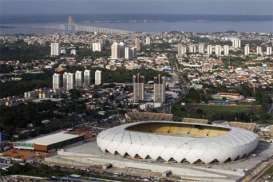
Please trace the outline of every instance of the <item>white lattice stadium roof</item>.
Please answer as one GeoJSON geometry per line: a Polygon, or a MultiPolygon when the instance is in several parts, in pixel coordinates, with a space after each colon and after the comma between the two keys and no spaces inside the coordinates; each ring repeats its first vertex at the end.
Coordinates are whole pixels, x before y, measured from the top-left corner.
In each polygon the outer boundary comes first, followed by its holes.
{"type": "Polygon", "coordinates": [[[181,162],[186,161],[190,163],[202,162],[203,163],[209,163],[217,161],[221,163],[226,161],[239,159],[251,153],[258,145],[258,136],[252,132],[239,128],[208,125],[204,124],[190,124],[168,121],[143,121],[134,123],[126,124],[115,127],[102,131],[97,137],[97,144],[102,151],[120,155],[141,158],[150,158],[153,160],[159,160],[157,159],[168,161],[173,160],[177,162],[181,162]]]}

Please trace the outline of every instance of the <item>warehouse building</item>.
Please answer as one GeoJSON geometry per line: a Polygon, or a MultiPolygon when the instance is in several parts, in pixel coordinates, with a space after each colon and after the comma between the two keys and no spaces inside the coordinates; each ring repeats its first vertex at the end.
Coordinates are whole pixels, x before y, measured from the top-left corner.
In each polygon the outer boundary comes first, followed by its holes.
{"type": "Polygon", "coordinates": [[[14,143],[14,148],[19,149],[31,150],[43,152],[47,152],[50,150],[60,148],[66,145],[74,143],[80,141],[84,139],[84,136],[80,135],[70,134],[65,131],[61,131],[61,132],[56,133],[28,140],[14,143]]]}

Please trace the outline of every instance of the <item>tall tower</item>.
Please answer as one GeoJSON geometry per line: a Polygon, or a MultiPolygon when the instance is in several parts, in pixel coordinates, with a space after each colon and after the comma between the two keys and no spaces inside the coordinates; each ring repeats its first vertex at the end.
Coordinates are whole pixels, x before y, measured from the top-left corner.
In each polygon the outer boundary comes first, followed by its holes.
{"type": "Polygon", "coordinates": [[[91,74],[90,70],[84,70],[84,87],[87,88],[90,84],[90,78],[91,74]]]}
{"type": "Polygon", "coordinates": [[[124,42],[120,42],[118,46],[118,58],[124,58],[125,50],[125,46],[124,42]]]}
{"type": "Polygon", "coordinates": [[[160,73],[157,77],[154,77],[154,102],[159,103],[164,103],[165,101],[165,88],[166,86],[165,77],[161,77],[160,73]]]}
{"type": "Polygon", "coordinates": [[[215,55],[219,57],[221,56],[221,53],[222,49],[221,45],[216,45],[215,48],[215,55]]]}
{"type": "Polygon", "coordinates": [[[191,44],[190,46],[189,44],[189,52],[192,53],[196,53],[197,52],[197,48],[195,44],[191,44]]]}
{"type": "Polygon", "coordinates": [[[125,47],[124,52],[125,50],[124,57],[125,59],[130,60],[132,57],[132,51],[129,47],[125,47]]]}
{"type": "Polygon", "coordinates": [[[266,55],[268,56],[272,55],[272,47],[267,47],[266,50],[266,55]]]}
{"type": "Polygon", "coordinates": [[[211,45],[207,45],[207,55],[211,55],[212,54],[212,50],[213,46],[211,45]]]}
{"type": "Polygon", "coordinates": [[[182,57],[186,54],[187,50],[185,46],[183,44],[179,43],[177,46],[177,49],[178,57],[182,57]]]}
{"type": "Polygon", "coordinates": [[[63,89],[66,90],[68,89],[66,89],[67,87],[67,77],[68,73],[66,72],[64,72],[63,77],[63,89]]]}
{"type": "Polygon", "coordinates": [[[82,86],[82,71],[76,71],[75,74],[75,84],[76,88],[81,88],[82,86]]]}
{"type": "Polygon", "coordinates": [[[96,70],[95,73],[95,85],[101,85],[102,81],[101,74],[102,72],[100,70],[96,70]]]}
{"type": "Polygon", "coordinates": [[[136,56],[136,49],[137,48],[133,47],[131,49],[130,47],[131,56],[134,57],[136,56]]]}
{"type": "Polygon", "coordinates": [[[248,56],[250,52],[249,49],[249,44],[246,44],[244,47],[244,55],[247,56],[248,56]]]}
{"type": "Polygon", "coordinates": [[[150,45],[151,43],[151,39],[148,35],[145,39],[145,43],[146,45],[150,45]]]}
{"type": "Polygon", "coordinates": [[[69,73],[65,72],[63,75],[63,85],[65,90],[68,91],[74,88],[74,75],[73,73],[69,73]]]}
{"type": "Polygon", "coordinates": [[[51,43],[50,48],[50,55],[54,57],[55,56],[59,56],[59,43],[51,43]]]}
{"type": "Polygon", "coordinates": [[[68,24],[74,24],[74,20],[72,16],[68,16],[68,24]]]}
{"type": "Polygon", "coordinates": [[[95,52],[101,52],[102,50],[102,46],[101,42],[96,42],[92,43],[92,51],[95,52]]]}
{"type": "Polygon", "coordinates": [[[199,43],[201,44],[198,44],[198,53],[203,54],[204,54],[204,49],[205,45],[203,43],[199,43]]]}
{"type": "Polygon", "coordinates": [[[144,99],[144,76],[143,76],[139,74],[135,75],[133,77],[133,101],[136,103],[140,101],[143,101],[144,99]]]}
{"type": "Polygon", "coordinates": [[[58,91],[60,88],[60,74],[56,73],[54,73],[52,79],[52,88],[54,92],[58,91]]]}
{"type": "Polygon", "coordinates": [[[68,33],[72,33],[76,31],[76,24],[74,18],[72,16],[68,16],[68,21],[66,25],[65,23],[65,31],[68,33]]]}
{"type": "Polygon", "coordinates": [[[238,38],[233,38],[231,39],[232,45],[232,47],[235,48],[241,48],[241,40],[238,38]]]}
{"type": "Polygon", "coordinates": [[[224,52],[224,56],[228,56],[229,54],[229,45],[225,45],[223,46],[224,52]]]}
{"type": "Polygon", "coordinates": [[[257,46],[256,50],[256,54],[259,55],[263,55],[262,48],[261,46],[257,46]]]}
{"type": "Polygon", "coordinates": [[[135,38],[135,46],[137,51],[141,51],[141,40],[139,38],[135,38]]]}
{"type": "Polygon", "coordinates": [[[119,44],[116,42],[114,42],[111,47],[111,58],[114,59],[118,59],[119,57],[119,44]]]}

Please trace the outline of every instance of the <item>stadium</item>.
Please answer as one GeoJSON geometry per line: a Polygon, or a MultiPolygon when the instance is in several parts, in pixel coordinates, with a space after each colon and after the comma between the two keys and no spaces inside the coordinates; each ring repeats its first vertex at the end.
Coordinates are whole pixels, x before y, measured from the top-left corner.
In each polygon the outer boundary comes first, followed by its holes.
{"type": "Polygon", "coordinates": [[[258,139],[257,135],[250,131],[240,128],[202,124],[187,123],[168,121],[142,121],[138,122],[125,124],[102,131],[97,137],[97,146],[104,152],[131,158],[158,161],[165,161],[181,163],[182,162],[194,164],[195,163],[203,163],[207,164],[212,163],[222,163],[243,158],[249,155],[258,145],[258,139]]]}

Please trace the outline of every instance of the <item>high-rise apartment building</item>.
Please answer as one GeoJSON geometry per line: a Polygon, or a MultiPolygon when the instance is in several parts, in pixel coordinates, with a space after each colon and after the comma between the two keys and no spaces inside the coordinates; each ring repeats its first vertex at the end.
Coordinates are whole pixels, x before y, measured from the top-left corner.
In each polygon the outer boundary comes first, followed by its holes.
{"type": "Polygon", "coordinates": [[[145,43],[146,45],[150,45],[151,43],[151,39],[148,35],[145,39],[145,43]]]}
{"type": "Polygon", "coordinates": [[[84,70],[84,87],[87,88],[90,84],[91,80],[90,82],[91,78],[91,71],[89,70],[84,70]]]}
{"type": "Polygon", "coordinates": [[[247,56],[249,55],[250,51],[249,44],[246,44],[244,47],[244,55],[247,56]]]}
{"type": "Polygon", "coordinates": [[[136,103],[140,101],[143,101],[144,99],[144,76],[143,76],[139,74],[135,75],[133,77],[133,101],[136,103]]]}
{"type": "Polygon", "coordinates": [[[221,45],[215,45],[215,55],[219,57],[221,56],[222,49],[221,45]]]}
{"type": "Polygon", "coordinates": [[[232,45],[232,47],[235,48],[241,48],[241,40],[238,38],[233,38],[231,39],[232,45]]]}
{"type": "Polygon", "coordinates": [[[261,46],[257,46],[256,50],[256,54],[259,55],[263,55],[262,48],[261,46]]]}
{"type": "Polygon", "coordinates": [[[190,46],[189,44],[189,53],[196,53],[197,51],[197,46],[195,44],[191,44],[190,46]]]}
{"type": "Polygon", "coordinates": [[[225,45],[223,46],[224,52],[224,56],[228,56],[229,54],[229,45],[225,45]]]}
{"type": "Polygon", "coordinates": [[[266,50],[266,54],[267,56],[272,55],[272,47],[267,47],[266,50]]]}
{"type": "Polygon", "coordinates": [[[186,54],[187,50],[186,46],[184,46],[184,45],[180,43],[179,45],[178,43],[177,49],[178,53],[178,57],[182,57],[186,54]]]}
{"type": "Polygon", "coordinates": [[[60,88],[60,84],[61,86],[60,82],[61,82],[60,78],[60,74],[56,73],[54,73],[52,79],[52,88],[54,92],[55,90],[55,92],[59,90],[60,88]]]}
{"type": "Polygon", "coordinates": [[[198,45],[198,53],[203,54],[204,54],[205,50],[205,44],[201,43],[199,44],[198,45]]]}
{"type": "Polygon", "coordinates": [[[124,51],[125,49],[125,55],[124,53],[125,57],[124,55],[125,59],[127,59],[128,60],[132,58],[132,56],[131,49],[129,47],[125,47],[124,51]]]}
{"type": "Polygon", "coordinates": [[[153,98],[154,102],[159,103],[164,103],[165,101],[165,89],[166,85],[165,81],[165,77],[161,77],[161,75],[156,76],[158,77],[154,77],[154,96],[153,98]]]}
{"type": "Polygon", "coordinates": [[[98,70],[96,70],[95,73],[95,85],[101,85],[102,83],[102,71],[98,70]]]}
{"type": "Polygon", "coordinates": [[[136,49],[137,48],[134,47],[130,48],[131,52],[131,54],[133,58],[136,57],[136,49]]]}
{"type": "Polygon", "coordinates": [[[135,57],[136,48],[135,47],[131,48],[126,46],[124,49],[124,58],[128,60],[134,57],[135,57]]]}
{"type": "Polygon", "coordinates": [[[142,49],[141,44],[141,40],[139,38],[135,38],[135,47],[137,51],[141,51],[141,47],[142,49]]]}
{"type": "Polygon", "coordinates": [[[76,49],[74,48],[70,50],[70,54],[72,55],[76,55],[77,53],[76,49]]]}
{"type": "Polygon", "coordinates": [[[64,72],[62,78],[63,76],[63,84],[62,82],[63,88],[64,90],[68,90],[66,89],[67,87],[67,77],[68,73],[66,72],[64,72]]]}
{"type": "Polygon", "coordinates": [[[69,15],[67,24],[65,24],[65,31],[68,33],[72,33],[76,31],[76,24],[74,19],[71,15],[70,17],[69,15]]]}
{"type": "Polygon", "coordinates": [[[213,51],[213,46],[211,45],[207,45],[207,55],[212,55],[213,51]]]}
{"type": "Polygon", "coordinates": [[[96,42],[92,43],[92,51],[95,52],[101,52],[102,50],[102,43],[100,42],[96,42]]]}
{"type": "Polygon", "coordinates": [[[59,43],[51,43],[50,48],[50,55],[53,56],[59,56],[60,52],[59,54],[59,43]]]}
{"type": "Polygon", "coordinates": [[[118,48],[118,58],[124,58],[125,52],[125,46],[124,42],[120,42],[118,48]]]}
{"type": "Polygon", "coordinates": [[[72,73],[66,73],[66,71],[63,75],[63,85],[65,90],[68,91],[72,89],[74,89],[74,74],[72,73]]]}
{"type": "Polygon", "coordinates": [[[81,88],[82,86],[82,80],[83,82],[82,77],[82,71],[76,71],[75,74],[75,87],[77,88],[81,88]]]}
{"type": "Polygon", "coordinates": [[[114,59],[118,59],[119,57],[119,44],[116,42],[114,42],[111,47],[111,58],[114,59]]]}

